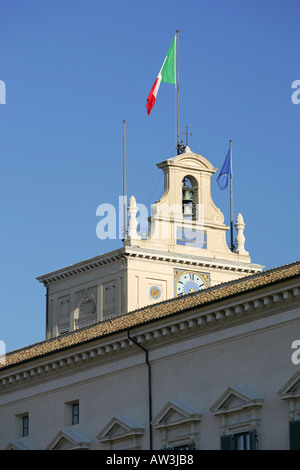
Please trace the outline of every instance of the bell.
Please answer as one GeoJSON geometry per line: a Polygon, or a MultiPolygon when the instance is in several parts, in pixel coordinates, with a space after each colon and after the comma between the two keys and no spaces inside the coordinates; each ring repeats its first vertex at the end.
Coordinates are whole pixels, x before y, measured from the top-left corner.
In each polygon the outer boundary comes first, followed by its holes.
{"type": "Polygon", "coordinates": [[[183,202],[192,202],[191,191],[189,190],[184,190],[183,202]]]}

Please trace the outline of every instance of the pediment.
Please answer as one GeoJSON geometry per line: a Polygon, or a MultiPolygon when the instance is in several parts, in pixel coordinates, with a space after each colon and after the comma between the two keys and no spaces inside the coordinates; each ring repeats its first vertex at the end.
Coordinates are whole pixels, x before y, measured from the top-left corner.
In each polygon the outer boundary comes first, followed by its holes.
{"type": "Polygon", "coordinates": [[[193,409],[186,405],[181,402],[168,402],[156,416],[152,423],[156,428],[163,427],[168,427],[173,426],[184,423],[194,421],[198,421],[201,419],[202,415],[198,413],[193,409]]]}
{"type": "Polygon", "coordinates": [[[27,440],[26,443],[24,443],[24,439],[18,439],[20,440],[11,441],[5,448],[5,450],[34,450],[34,448],[27,440]]]}
{"type": "Polygon", "coordinates": [[[300,397],[300,371],[297,371],[283,386],[279,391],[278,393],[282,399],[292,398],[296,398],[300,397]]]}
{"type": "Polygon", "coordinates": [[[262,406],[263,402],[263,398],[257,395],[252,392],[241,387],[237,387],[233,388],[229,387],[220,397],[214,404],[210,409],[214,414],[221,414],[233,412],[242,410],[245,408],[256,406],[262,406]]]}
{"type": "Polygon", "coordinates": [[[90,443],[87,439],[75,431],[67,429],[69,430],[61,430],[54,438],[49,445],[46,450],[67,450],[84,449],[88,449],[90,443]]]}
{"type": "Polygon", "coordinates": [[[188,167],[195,169],[201,170],[208,170],[213,173],[217,170],[206,158],[199,154],[194,153],[189,147],[186,147],[184,152],[156,165],[160,168],[167,164],[172,165],[188,167]]]}
{"type": "Polygon", "coordinates": [[[137,435],[142,435],[144,432],[144,428],[134,421],[126,417],[122,416],[123,417],[113,417],[97,436],[97,440],[98,439],[103,442],[110,440],[122,439],[126,437],[137,435]]]}
{"type": "Polygon", "coordinates": [[[53,448],[53,450],[67,450],[71,447],[73,447],[73,443],[70,443],[70,440],[63,437],[61,437],[58,442],[57,442],[53,448]]]}

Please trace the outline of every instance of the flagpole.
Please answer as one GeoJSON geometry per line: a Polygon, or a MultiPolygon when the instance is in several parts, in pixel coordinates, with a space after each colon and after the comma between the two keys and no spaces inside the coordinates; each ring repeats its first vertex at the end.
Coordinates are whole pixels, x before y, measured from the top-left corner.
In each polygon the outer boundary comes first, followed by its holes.
{"type": "Polygon", "coordinates": [[[179,30],[176,30],[176,77],[177,97],[177,154],[181,153],[180,152],[179,137],[180,139],[179,122],[179,30]]]}
{"type": "Polygon", "coordinates": [[[231,240],[231,251],[234,251],[233,232],[233,197],[232,182],[233,178],[232,169],[232,145],[231,140],[229,140],[230,146],[230,220],[231,240]]]}
{"type": "Polygon", "coordinates": [[[126,222],[126,157],[125,152],[126,146],[125,125],[125,120],[123,120],[123,241],[125,241],[127,237],[126,222]]]}

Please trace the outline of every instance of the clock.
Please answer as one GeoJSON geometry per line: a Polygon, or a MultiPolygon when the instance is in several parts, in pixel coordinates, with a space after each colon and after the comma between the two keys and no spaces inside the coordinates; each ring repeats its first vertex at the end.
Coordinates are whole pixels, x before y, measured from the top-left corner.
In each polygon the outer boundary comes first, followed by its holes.
{"type": "Polygon", "coordinates": [[[198,291],[204,289],[208,287],[208,274],[201,274],[194,271],[185,271],[178,273],[175,273],[178,274],[175,281],[175,295],[178,296],[187,294],[198,291]]]}

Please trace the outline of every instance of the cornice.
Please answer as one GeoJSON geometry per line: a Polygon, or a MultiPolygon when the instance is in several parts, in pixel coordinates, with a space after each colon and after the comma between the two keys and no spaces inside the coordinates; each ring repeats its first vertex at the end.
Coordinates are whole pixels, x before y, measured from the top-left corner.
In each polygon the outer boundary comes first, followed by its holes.
{"type": "Polygon", "coordinates": [[[100,255],[96,257],[89,259],[83,261],[60,269],[40,276],[36,278],[37,280],[45,285],[71,277],[83,274],[85,272],[94,270],[106,265],[119,261],[123,259],[124,252],[124,248],[120,248],[120,249],[100,255]]]}
{"type": "Polygon", "coordinates": [[[196,266],[201,269],[210,269],[210,268],[234,272],[245,273],[245,275],[259,273],[264,267],[257,264],[228,260],[191,255],[187,255],[179,253],[163,251],[140,247],[130,246],[125,246],[119,249],[60,269],[35,278],[46,286],[65,279],[75,277],[84,273],[95,270],[107,265],[117,262],[123,261],[124,257],[128,258],[145,259],[155,261],[162,261],[168,263],[174,263],[194,267],[196,266]]]}
{"type": "Polygon", "coordinates": [[[210,268],[229,271],[233,271],[248,274],[255,274],[261,272],[264,267],[258,264],[214,258],[193,255],[189,255],[173,252],[162,251],[151,249],[131,246],[133,247],[127,248],[125,253],[128,257],[135,258],[146,259],[156,261],[160,261],[169,263],[173,263],[197,267],[205,269],[210,269],[210,268]]]}

